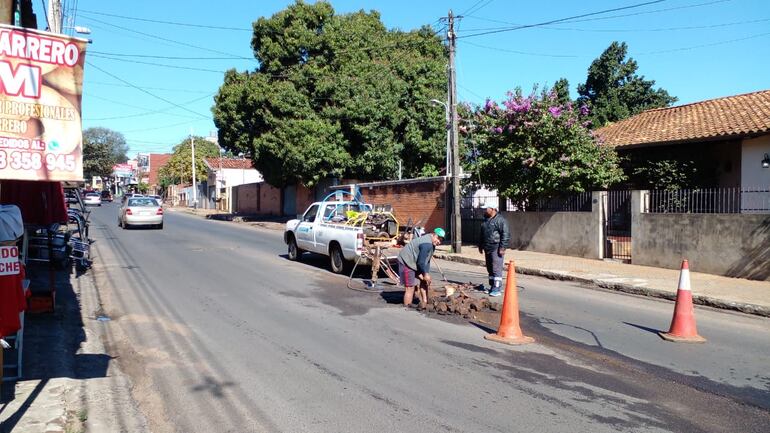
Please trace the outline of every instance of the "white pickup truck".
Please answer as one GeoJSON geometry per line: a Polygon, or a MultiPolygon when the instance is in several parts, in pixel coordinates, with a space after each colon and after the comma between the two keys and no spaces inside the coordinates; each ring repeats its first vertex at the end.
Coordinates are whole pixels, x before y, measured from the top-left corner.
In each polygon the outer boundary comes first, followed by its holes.
{"type": "MultiPolygon", "coordinates": [[[[313,203],[299,219],[294,219],[287,222],[285,227],[284,240],[288,247],[288,259],[298,261],[304,252],[312,252],[330,257],[330,267],[333,272],[340,273],[344,271],[346,262],[354,262],[359,261],[359,265],[371,265],[371,261],[363,257],[358,261],[365,249],[366,236],[362,227],[345,224],[349,211],[360,212],[371,212],[371,205],[353,201],[325,201],[313,203]]],[[[397,225],[390,228],[390,236],[396,236],[398,229],[397,225]]],[[[389,260],[395,259],[395,255],[386,254],[389,260]]]]}

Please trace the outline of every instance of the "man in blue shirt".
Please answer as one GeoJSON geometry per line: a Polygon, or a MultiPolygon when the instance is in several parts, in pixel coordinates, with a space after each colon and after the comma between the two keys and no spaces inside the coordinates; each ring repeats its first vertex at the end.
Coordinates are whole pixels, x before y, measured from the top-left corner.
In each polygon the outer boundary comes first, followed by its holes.
{"type": "Polygon", "coordinates": [[[418,289],[418,296],[420,300],[419,308],[424,309],[427,304],[427,290],[430,285],[432,280],[430,274],[430,263],[434,253],[436,246],[440,245],[445,236],[445,231],[441,228],[437,228],[431,233],[429,233],[412,240],[402,249],[398,256],[399,274],[401,281],[405,289],[404,300],[404,304],[407,308],[412,304],[415,290],[418,289]]]}

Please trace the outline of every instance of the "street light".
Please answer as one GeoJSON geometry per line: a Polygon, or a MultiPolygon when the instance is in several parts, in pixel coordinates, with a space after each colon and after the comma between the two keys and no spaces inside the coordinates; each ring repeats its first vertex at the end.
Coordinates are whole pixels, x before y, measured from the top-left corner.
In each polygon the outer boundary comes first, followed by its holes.
{"type": "Polygon", "coordinates": [[[450,153],[451,155],[450,147],[450,137],[451,131],[448,126],[450,120],[449,107],[446,103],[436,99],[431,99],[430,102],[433,106],[442,105],[445,109],[445,117],[446,121],[445,128],[447,130],[446,159],[446,177],[451,176],[451,168],[450,153]]]}

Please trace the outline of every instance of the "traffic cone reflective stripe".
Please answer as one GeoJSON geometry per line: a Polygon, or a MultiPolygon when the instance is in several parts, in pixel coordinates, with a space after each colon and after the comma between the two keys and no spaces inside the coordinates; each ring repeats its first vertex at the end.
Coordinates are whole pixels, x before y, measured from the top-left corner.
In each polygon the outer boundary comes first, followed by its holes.
{"type": "Polygon", "coordinates": [[[506,281],[506,287],[503,302],[503,306],[500,323],[496,334],[487,334],[484,338],[489,340],[512,345],[518,345],[531,343],[535,340],[530,337],[524,336],[520,328],[519,317],[518,294],[516,284],[515,266],[514,261],[510,261],[506,281]]]}
{"type": "Polygon", "coordinates": [[[665,333],[659,333],[662,338],[668,341],[677,342],[682,342],[701,343],[707,341],[698,334],[694,313],[688,261],[684,260],[682,265],[677,293],[675,308],[669,332],[665,333]]]}

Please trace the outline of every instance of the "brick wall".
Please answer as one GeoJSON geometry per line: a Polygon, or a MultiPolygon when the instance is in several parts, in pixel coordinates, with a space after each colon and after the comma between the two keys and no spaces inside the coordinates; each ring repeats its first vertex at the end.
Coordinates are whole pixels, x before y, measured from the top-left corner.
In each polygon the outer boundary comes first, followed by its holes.
{"type": "Polygon", "coordinates": [[[232,193],[235,199],[233,212],[241,214],[249,214],[270,215],[277,216],[281,215],[281,189],[263,182],[239,185],[232,188],[232,193]]]}
{"type": "Polygon", "coordinates": [[[262,181],[259,188],[260,198],[260,205],[259,214],[268,215],[280,216],[282,212],[281,205],[281,189],[273,186],[262,181]]]}
{"type": "Polygon", "coordinates": [[[443,179],[433,181],[418,181],[410,183],[362,186],[361,191],[364,201],[373,204],[390,204],[401,225],[406,225],[409,219],[414,223],[421,220],[420,225],[432,230],[436,227],[442,227],[448,231],[446,192],[448,185],[443,179]]]}
{"type": "Polygon", "coordinates": [[[307,208],[313,203],[317,201],[315,195],[315,189],[309,189],[303,185],[299,184],[296,188],[296,210],[298,214],[304,213],[307,208]]]}
{"type": "Polygon", "coordinates": [[[234,204],[235,206],[234,212],[241,214],[258,214],[258,199],[259,187],[257,183],[253,183],[251,184],[239,185],[233,188],[233,193],[235,200],[234,204]]]}

